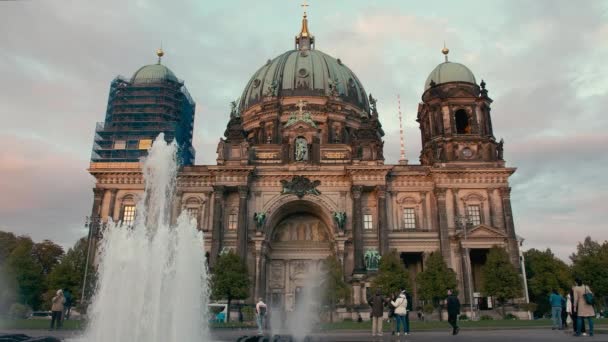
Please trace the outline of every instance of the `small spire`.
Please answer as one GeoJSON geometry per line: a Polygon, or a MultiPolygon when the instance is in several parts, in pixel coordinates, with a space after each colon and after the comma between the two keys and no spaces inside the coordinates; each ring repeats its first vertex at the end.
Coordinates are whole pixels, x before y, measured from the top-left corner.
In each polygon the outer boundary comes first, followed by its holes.
{"type": "Polygon", "coordinates": [[[162,48],[162,41],[159,49],[157,49],[156,54],[158,57],[158,63],[156,64],[161,64],[161,59],[164,55],[164,50],[162,48]]]}
{"type": "Polygon", "coordinates": [[[441,51],[445,56],[445,62],[448,62],[448,58],[449,50],[446,46],[446,44],[444,40],[444,46],[442,50],[441,51]]]}
{"type": "Polygon", "coordinates": [[[304,9],[303,14],[302,24],[300,33],[296,37],[296,45],[298,49],[302,50],[306,50],[311,48],[312,44],[314,44],[314,38],[311,34],[308,28],[308,24],[306,8],[309,6],[306,2],[306,0],[303,1],[305,2],[301,5],[304,9]]]}

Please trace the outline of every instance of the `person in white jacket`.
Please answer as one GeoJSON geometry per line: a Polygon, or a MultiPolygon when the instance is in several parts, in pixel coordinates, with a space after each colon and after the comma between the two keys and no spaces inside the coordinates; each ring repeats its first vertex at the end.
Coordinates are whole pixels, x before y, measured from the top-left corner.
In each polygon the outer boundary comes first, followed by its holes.
{"type": "Polygon", "coordinates": [[[410,330],[406,326],[406,322],[405,317],[407,314],[407,299],[404,291],[401,291],[400,295],[397,297],[395,301],[391,301],[391,303],[395,308],[396,330],[398,337],[400,334],[400,326],[403,325],[403,329],[404,335],[408,335],[407,331],[410,330]]]}

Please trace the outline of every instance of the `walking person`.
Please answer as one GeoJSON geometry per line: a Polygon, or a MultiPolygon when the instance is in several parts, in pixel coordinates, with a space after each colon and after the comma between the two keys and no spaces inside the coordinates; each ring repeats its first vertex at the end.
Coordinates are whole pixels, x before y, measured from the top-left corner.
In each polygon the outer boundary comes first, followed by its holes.
{"type": "Polygon", "coordinates": [[[395,311],[396,325],[397,336],[400,336],[400,328],[403,324],[403,334],[408,335],[405,317],[407,314],[407,299],[404,291],[402,291],[396,299],[389,304],[393,305],[395,307],[395,311]]]}
{"type": "Polygon", "coordinates": [[[561,313],[562,329],[566,329],[568,328],[568,324],[567,320],[568,316],[567,305],[567,298],[563,296],[562,297],[562,308],[561,313]]]}
{"type": "Polygon", "coordinates": [[[256,305],[256,321],[258,328],[258,335],[263,335],[264,331],[266,314],[267,314],[267,305],[264,303],[262,298],[260,297],[258,302],[256,305]]]}
{"type": "Polygon", "coordinates": [[[60,288],[56,293],[56,294],[52,299],[52,308],[51,306],[52,316],[50,328],[51,330],[56,328],[59,329],[62,327],[62,316],[64,308],[65,298],[63,295],[63,292],[60,288]]]}
{"type": "Polygon", "coordinates": [[[448,321],[453,328],[452,335],[457,335],[460,329],[458,326],[458,316],[460,313],[460,304],[459,300],[450,288],[447,293],[448,293],[447,301],[448,321]]]}
{"type": "Polygon", "coordinates": [[[572,306],[571,311],[573,334],[576,334],[578,327],[580,324],[580,330],[583,336],[587,335],[584,321],[583,321],[579,324],[578,319],[578,314],[577,309],[574,305],[574,293],[573,291],[574,287],[572,287],[569,294],[571,299],[571,302],[572,306]]]}
{"type": "Polygon", "coordinates": [[[557,329],[562,330],[562,317],[561,319],[562,303],[563,297],[558,293],[556,289],[553,289],[551,294],[549,297],[549,302],[551,306],[552,318],[553,323],[552,330],[556,330],[557,329]]]}
{"type": "Polygon", "coordinates": [[[571,294],[568,292],[565,299],[566,299],[566,303],[565,312],[566,312],[565,327],[566,329],[568,326],[568,321],[569,319],[571,323],[574,330],[575,331],[576,327],[575,329],[576,324],[573,320],[572,315],[572,306],[573,308],[571,294]]]}
{"type": "Polygon", "coordinates": [[[368,303],[371,308],[372,332],[372,336],[381,336],[383,335],[382,331],[383,311],[385,303],[385,299],[382,295],[380,289],[377,289],[375,295],[368,299],[368,303]]]}
{"type": "Polygon", "coordinates": [[[588,287],[580,278],[576,278],[575,281],[576,285],[573,289],[574,299],[574,307],[576,307],[577,315],[577,330],[575,336],[581,336],[581,327],[585,318],[587,319],[589,328],[589,336],[594,336],[594,325],[593,318],[595,315],[595,311],[593,305],[593,294],[588,287]]]}

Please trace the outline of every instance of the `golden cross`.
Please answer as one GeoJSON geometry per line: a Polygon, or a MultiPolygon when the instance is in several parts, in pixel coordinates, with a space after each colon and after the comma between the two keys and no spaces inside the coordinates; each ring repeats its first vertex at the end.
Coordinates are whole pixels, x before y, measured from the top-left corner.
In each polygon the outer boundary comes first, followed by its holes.
{"type": "Polygon", "coordinates": [[[303,4],[301,4],[301,8],[302,6],[304,10],[305,15],[306,13],[306,8],[310,5],[306,4],[306,0],[303,0],[303,4]]]}

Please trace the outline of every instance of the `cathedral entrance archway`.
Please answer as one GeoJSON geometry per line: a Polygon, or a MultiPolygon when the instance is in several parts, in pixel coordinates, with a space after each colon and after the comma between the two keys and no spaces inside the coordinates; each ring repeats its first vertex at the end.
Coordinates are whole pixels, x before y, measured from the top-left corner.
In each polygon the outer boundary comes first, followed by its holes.
{"type": "Polygon", "coordinates": [[[296,200],[283,205],[269,221],[270,226],[267,238],[268,247],[266,258],[266,280],[265,289],[269,303],[273,309],[280,311],[295,311],[296,307],[304,300],[302,294],[306,289],[319,285],[310,281],[322,272],[324,258],[334,253],[335,245],[329,212],[317,204],[306,200],[296,200]]]}

